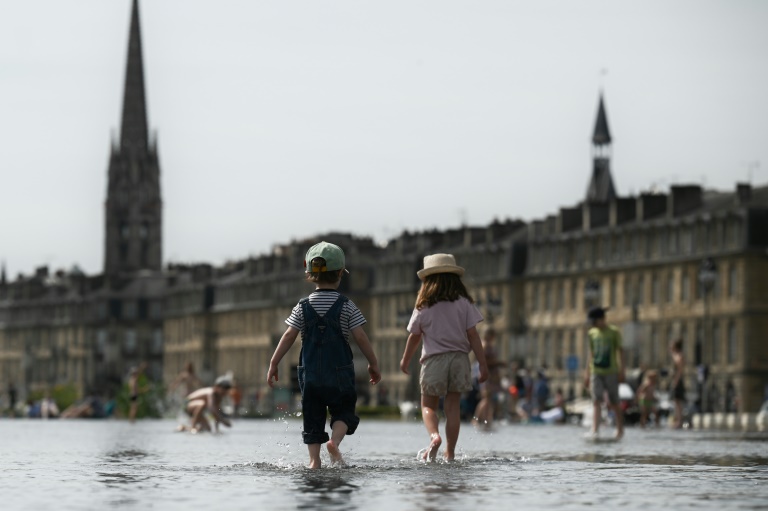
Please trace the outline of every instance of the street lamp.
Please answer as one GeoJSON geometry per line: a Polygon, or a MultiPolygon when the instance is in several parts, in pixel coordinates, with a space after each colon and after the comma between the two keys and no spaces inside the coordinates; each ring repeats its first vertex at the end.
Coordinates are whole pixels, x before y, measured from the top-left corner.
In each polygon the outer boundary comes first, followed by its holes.
{"type": "MultiPolygon", "coordinates": [[[[712,258],[705,258],[700,265],[698,275],[698,280],[701,286],[703,292],[704,308],[704,324],[703,345],[708,345],[710,341],[715,343],[715,339],[711,339],[709,320],[709,295],[715,285],[717,278],[717,268],[716,264],[712,258]]],[[[708,370],[703,361],[700,345],[697,355],[699,367],[697,369],[697,379],[700,390],[699,394],[701,401],[702,410],[710,408],[706,398],[706,381],[708,374],[708,370]]]]}

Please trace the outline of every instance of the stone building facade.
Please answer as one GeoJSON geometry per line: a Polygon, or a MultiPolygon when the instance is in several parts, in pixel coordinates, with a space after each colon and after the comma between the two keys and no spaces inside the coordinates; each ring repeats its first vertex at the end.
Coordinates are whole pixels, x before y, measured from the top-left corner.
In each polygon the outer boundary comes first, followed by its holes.
{"type": "Polygon", "coordinates": [[[576,396],[582,392],[582,371],[588,354],[585,319],[588,308],[595,305],[610,306],[609,321],[622,327],[629,368],[665,369],[670,367],[669,344],[675,338],[683,338],[687,367],[685,380],[691,402],[706,411],[753,411],[759,406],[768,377],[768,339],[765,334],[768,260],[768,188],[739,184],[730,192],[704,190],[698,185],[673,185],[668,193],[643,193],[638,196],[618,197],[613,190],[609,156],[610,135],[601,99],[593,140],[595,148],[594,170],[585,200],[573,207],[563,208],[555,215],[531,223],[528,232],[529,263],[525,274],[525,297],[531,362],[546,367],[553,384],[576,396]]]}
{"type": "Polygon", "coordinates": [[[267,366],[293,306],[312,289],[303,279],[303,257],[308,247],[322,239],[341,245],[347,254],[349,271],[340,290],[355,302],[369,321],[365,327],[379,359],[383,377],[380,387],[368,387],[364,357],[356,355],[361,401],[376,405],[419,399],[417,361],[408,377],[398,369],[407,336],[406,328],[420,283],[416,275],[425,254],[451,252],[467,271],[465,282],[485,319],[479,330],[495,329],[500,358],[530,368],[545,368],[552,384],[571,396],[582,395],[581,377],[587,355],[585,316],[590,305],[610,305],[609,319],[623,330],[629,368],[666,368],[669,340],[683,337],[687,362],[686,381],[692,401],[706,411],[753,411],[763,399],[768,377],[768,188],[738,184],[730,191],[705,190],[695,185],[675,185],[667,192],[620,196],[612,180],[611,141],[605,105],[601,97],[593,137],[593,165],[584,200],[535,222],[495,221],[488,225],[400,234],[380,247],[369,238],[336,232],[274,246],[270,253],[215,267],[208,264],[162,266],[162,205],[157,145],[148,129],[137,0],[132,5],[120,138],[112,143],[109,160],[103,274],[87,276],[77,269],[51,272],[46,267],[12,281],[0,274],[0,384],[13,383],[26,393],[64,383],[74,384],[81,393],[111,394],[122,384],[129,367],[146,361],[151,379],[169,382],[191,361],[208,385],[218,374],[232,373],[243,391],[245,408],[256,414],[296,407],[296,390],[292,377],[299,358],[299,341],[280,365],[280,388],[272,393],[266,384],[267,366]]]}

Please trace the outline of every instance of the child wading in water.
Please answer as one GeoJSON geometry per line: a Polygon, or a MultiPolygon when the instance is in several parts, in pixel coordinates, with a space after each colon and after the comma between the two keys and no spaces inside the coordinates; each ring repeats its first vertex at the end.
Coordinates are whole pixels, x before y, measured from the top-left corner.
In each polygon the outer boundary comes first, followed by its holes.
{"type": "Polygon", "coordinates": [[[473,352],[479,364],[480,373],[479,382],[484,382],[488,377],[488,369],[481,341],[475,326],[483,319],[460,278],[465,270],[457,265],[452,254],[435,254],[424,257],[424,268],[416,273],[422,282],[408,327],[409,335],[400,365],[401,370],[406,374],[411,360],[419,344],[423,339],[423,347],[420,361],[422,365],[420,375],[422,415],[425,426],[430,436],[430,443],[422,458],[430,461],[434,460],[442,443],[438,428],[439,420],[437,413],[440,397],[444,397],[444,410],[446,418],[445,432],[447,443],[443,456],[448,461],[453,460],[460,429],[460,398],[462,393],[472,389],[470,362],[468,352],[473,352]]]}
{"type": "Polygon", "coordinates": [[[331,462],[343,462],[338,446],[345,435],[353,435],[360,421],[355,414],[356,399],[354,365],[348,339],[353,338],[368,361],[368,369],[371,384],[375,385],[381,378],[377,360],[363,326],[366,321],[359,309],[347,298],[337,292],[345,267],[345,257],[341,248],[331,243],[321,242],[311,247],[306,254],[304,263],[307,280],[315,284],[316,290],[298,303],[285,321],[288,326],[277,346],[270,363],[267,380],[271,388],[278,379],[278,364],[289,350],[300,332],[302,337],[302,346],[299,358],[298,379],[302,395],[303,442],[309,446],[310,468],[321,468],[320,447],[326,441],[331,462]],[[325,421],[330,410],[331,438],[325,431],[325,421]]]}

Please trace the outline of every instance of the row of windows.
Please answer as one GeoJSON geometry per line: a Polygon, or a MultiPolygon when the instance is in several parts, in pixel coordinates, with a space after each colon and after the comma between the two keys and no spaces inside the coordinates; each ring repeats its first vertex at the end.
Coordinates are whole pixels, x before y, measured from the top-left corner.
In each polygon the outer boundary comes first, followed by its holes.
{"type": "Polygon", "coordinates": [[[736,219],[713,222],[701,222],[697,226],[671,227],[647,232],[637,232],[569,241],[559,241],[549,244],[531,247],[529,257],[533,270],[579,267],[593,267],[603,264],[626,261],[652,260],[659,257],[710,253],[713,250],[739,247],[743,232],[742,223],[736,219]]]}
{"type": "MultiPolygon", "coordinates": [[[[684,267],[677,270],[671,270],[664,272],[638,272],[628,273],[621,277],[611,277],[603,280],[603,285],[597,282],[592,289],[593,297],[588,294],[587,284],[576,279],[564,282],[535,282],[530,284],[530,310],[535,311],[581,310],[584,302],[599,303],[616,307],[620,303],[624,306],[671,303],[688,303],[694,295],[698,300],[704,296],[704,289],[690,268],[684,267]],[[622,282],[622,292],[619,298],[619,283],[622,282]]],[[[736,264],[730,264],[726,273],[716,280],[712,289],[712,298],[720,298],[722,294],[722,279],[725,278],[725,289],[727,298],[737,298],[741,290],[739,283],[739,273],[736,264]]]]}

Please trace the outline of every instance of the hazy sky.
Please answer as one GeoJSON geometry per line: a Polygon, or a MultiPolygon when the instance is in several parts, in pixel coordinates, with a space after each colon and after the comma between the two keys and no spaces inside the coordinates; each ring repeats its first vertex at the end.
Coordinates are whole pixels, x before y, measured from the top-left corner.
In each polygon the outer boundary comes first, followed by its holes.
{"type": "MultiPolygon", "coordinates": [[[[768,1],[683,1],[478,1],[414,0],[358,1],[144,0],[140,3],[149,123],[158,133],[164,211],[164,258],[166,262],[222,261],[266,253],[272,245],[335,229],[385,240],[403,231],[487,224],[495,218],[538,218],[583,199],[591,170],[590,138],[602,85],[613,143],[613,176],[621,195],[678,182],[732,189],[736,180],[768,183],[768,1]]],[[[130,0],[0,0],[0,256],[12,276],[46,263],[54,269],[79,264],[88,274],[102,271],[104,206],[110,137],[119,127],[130,12],[130,0]]]]}

